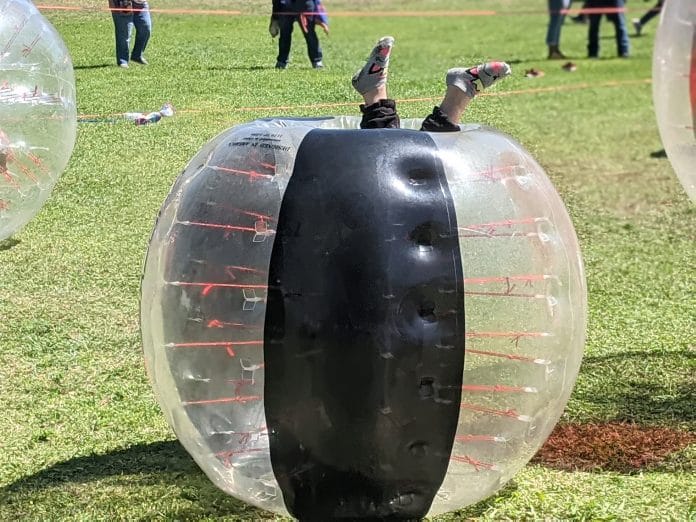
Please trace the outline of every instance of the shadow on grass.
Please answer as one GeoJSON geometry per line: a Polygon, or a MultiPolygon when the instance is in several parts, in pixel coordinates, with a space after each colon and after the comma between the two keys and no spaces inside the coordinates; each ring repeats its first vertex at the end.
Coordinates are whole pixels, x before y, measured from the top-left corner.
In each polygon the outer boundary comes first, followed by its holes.
{"type": "Polygon", "coordinates": [[[667,155],[665,149],[663,149],[653,152],[651,152],[650,155],[651,158],[667,158],[667,155]]]}
{"type": "Polygon", "coordinates": [[[8,250],[16,245],[20,243],[20,240],[11,237],[4,240],[0,241],[0,251],[8,250]]]}
{"type": "MultiPolygon", "coordinates": [[[[686,350],[665,353],[625,352],[601,356],[587,356],[583,363],[583,373],[592,376],[583,386],[581,400],[598,405],[597,411],[621,412],[620,417],[601,424],[559,427],[556,446],[547,446],[547,455],[540,455],[535,462],[548,467],[567,470],[578,469],[632,473],[647,469],[658,469],[666,463],[675,469],[694,470],[687,461],[688,455],[674,453],[693,441],[693,435],[669,428],[655,428],[696,421],[696,412],[693,407],[696,390],[689,368],[694,355],[686,350]],[[673,378],[666,382],[650,368],[660,367],[673,378]],[[569,443],[569,429],[573,430],[576,443],[569,443]]],[[[200,470],[178,441],[163,441],[149,444],[141,444],[103,454],[78,457],[56,464],[0,488],[0,504],[13,505],[14,512],[20,513],[26,506],[39,502],[50,503],[50,496],[73,495],[76,487],[82,495],[94,494],[94,490],[127,482],[122,498],[132,492],[132,485],[170,495],[177,501],[176,507],[167,508],[164,517],[192,519],[230,514],[247,517],[241,519],[265,519],[269,514],[250,507],[218,490],[200,470]],[[92,488],[83,485],[100,482],[92,488]]],[[[478,517],[496,505],[496,501],[513,494],[516,487],[512,482],[495,496],[470,507],[458,514],[465,518],[478,517]]]]}
{"type": "Polygon", "coordinates": [[[73,493],[75,486],[81,490],[80,496],[93,494],[94,489],[110,488],[114,493],[119,490],[118,484],[126,480],[129,488],[135,485],[160,492],[166,490],[171,495],[171,488],[177,489],[178,505],[171,508],[172,513],[162,513],[162,507],[158,508],[159,515],[173,519],[197,519],[210,516],[215,517],[231,515],[241,516],[245,519],[263,520],[273,518],[269,513],[255,508],[222,492],[205,476],[178,441],[163,441],[149,444],[140,444],[107,453],[79,457],[55,464],[34,474],[20,479],[0,489],[0,504],[17,506],[20,510],[23,503],[51,503],[51,498],[73,493]],[[92,489],[84,485],[92,482],[101,482],[92,489]]]}
{"type": "Polygon", "coordinates": [[[696,433],[688,430],[696,419],[696,412],[693,407],[696,400],[696,387],[690,370],[695,355],[687,349],[657,353],[648,353],[638,350],[598,356],[586,356],[583,361],[580,377],[574,393],[575,415],[588,420],[558,425],[532,461],[550,468],[568,471],[615,472],[626,474],[633,474],[649,470],[693,470],[692,456],[687,449],[696,439],[696,433]]]}
{"type": "MultiPolygon", "coordinates": [[[[149,444],[141,444],[104,454],[84,456],[55,464],[30,476],[18,480],[0,489],[0,502],[13,509],[21,511],[23,503],[51,503],[56,491],[74,494],[73,487],[79,487],[81,497],[90,493],[84,485],[91,482],[107,481],[95,487],[102,488],[114,482],[127,481],[128,487],[123,495],[128,495],[128,488],[134,487],[147,488],[153,486],[166,488],[170,496],[172,486],[177,490],[179,499],[185,500],[188,507],[176,506],[169,514],[158,509],[158,518],[185,520],[194,520],[206,517],[220,517],[233,515],[242,520],[265,520],[276,519],[272,514],[245,504],[217,489],[200,470],[178,441],[163,441],[149,444]]],[[[502,499],[511,496],[519,487],[511,481],[495,495],[456,513],[467,518],[480,516],[502,499]]]]}
{"type": "Polygon", "coordinates": [[[104,68],[112,67],[116,68],[116,64],[115,63],[111,64],[112,63],[105,64],[107,63],[101,63],[103,64],[98,64],[82,65],[74,66],[73,68],[77,70],[101,69],[104,68]]]}
{"type": "Polygon", "coordinates": [[[581,373],[593,376],[592,382],[584,385],[582,390],[577,390],[584,400],[602,407],[608,407],[621,413],[611,420],[621,422],[630,422],[647,425],[674,425],[696,421],[696,388],[693,375],[688,372],[696,356],[693,352],[683,350],[666,353],[648,353],[641,351],[624,352],[602,356],[586,356],[583,361],[581,373]],[[650,367],[659,368],[671,376],[671,380],[667,381],[649,370],[650,367]],[[616,380],[617,373],[623,375],[622,379],[616,380]],[[608,375],[606,379],[600,378],[604,374],[608,375]]]}
{"type": "Polygon", "coordinates": [[[501,489],[494,495],[473,505],[467,507],[452,513],[456,518],[458,520],[472,520],[483,516],[488,510],[501,502],[501,501],[510,497],[519,489],[517,484],[513,478],[501,489]]]}
{"type": "Polygon", "coordinates": [[[63,462],[55,464],[33,475],[21,479],[0,489],[1,492],[16,491],[26,489],[35,490],[70,482],[82,483],[97,480],[111,476],[145,474],[161,472],[174,473],[201,473],[197,466],[178,441],[163,441],[149,444],[140,444],[108,453],[79,457],[63,462]]]}

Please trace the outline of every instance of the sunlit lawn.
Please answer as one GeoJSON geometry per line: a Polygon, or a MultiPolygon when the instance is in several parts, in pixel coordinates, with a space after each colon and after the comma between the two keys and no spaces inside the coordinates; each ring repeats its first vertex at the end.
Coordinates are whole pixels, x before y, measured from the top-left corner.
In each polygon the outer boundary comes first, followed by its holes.
{"type": "MultiPolygon", "coordinates": [[[[114,66],[112,25],[108,12],[45,12],[61,33],[72,55],[77,77],[79,136],[71,162],[44,210],[0,250],[0,405],[0,520],[255,519],[268,516],[218,492],[177,443],[156,404],[143,366],[138,325],[139,286],[142,264],[156,214],[178,172],[206,141],[230,126],[259,117],[289,115],[357,114],[358,99],[348,80],[379,35],[392,34],[397,38],[390,75],[391,95],[400,100],[402,117],[423,117],[442,93],[445,69],[493,58],[510,61],[514,74],[489,95],[475,100],[465,120],[486,123],[513,135],[543,164],[567,204],[580,239],[587,272],[590,320],[584,364],[562,422],[622,420],[694,431],[695,251],[696,213],[665,158],[650,155],[662,149],[651,104],[651,47],[657,20],[646,29],[647,36],[633,39],[633,58],[616,60],[612,28],[604,22],[602,60],[585,60],[585,26],[565,24],[562,48],[579,67],[572,74],[545,60],[543,2],[454,0],[418,2],[380,0],[360,16],[332,16],[332,36],[323,39],[326,70],[311,70],[298,32],[290,69],[274,71],[276,44],[266,33],[269,6],[259,1],[242,5],[243,16],[154,14],[154,34],[147,55],[152,65],[121,70],[114,66]],[[119,117],[123,112],[155,110],[170,100],[178,113],[150,127],[137,127],[119,117]],[[382,10],[475,9],[498,9],[498,16],[386,16],[382,10]],[[546,76],[527,79],[523,73],[530,68],[542,69],[546,76]]],[[[671,457],[666,463],[631,475],[613,472],[573,473],[529,465],[495,497],[469,508],[462,516],[495,519],[686,519],[694,516],[693,447],[671,457]]],[[[366,2],[325,1],[336,12],[365,8],[366,2]]],[[[236,9],[233,4],[208,2],[202,7],[236,9]]],[[[182,7],[171,0],[157,4],[160,8],[182,7]]],[[[634,15],[648,4],[631,6],[634,15]]]]}

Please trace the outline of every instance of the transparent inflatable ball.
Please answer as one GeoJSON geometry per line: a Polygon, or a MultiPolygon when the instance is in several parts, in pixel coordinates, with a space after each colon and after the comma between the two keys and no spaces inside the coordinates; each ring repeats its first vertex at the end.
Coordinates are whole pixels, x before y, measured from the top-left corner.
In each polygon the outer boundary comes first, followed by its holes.
{"type": "Polygon", "coordinates": [[[405,129],[358,130],[359,118],[339,117],[303,120],[264,119],[226,130],[203,147],[177,180],[161,210],[150,243],[142,285],[141,320],[145,359],[158,401],[182,444],[214,483],[229,494],[261,508],[307,521],[340,518],[417,518],[459,509],[494,494],[533,456],[558,421],[575,382],[582,356],[586,318],[585,281],[577,238],[565,207],[540,165],[513,139],[488,127],[470,126],[453,133],[418,132],[420,121],[404,120],[405,129]]]}
{"type": "Polygon", "coordinates": [[[0,241],[17,232],[35,216],[48,198],[69,160],[75,143],[77,123],[76,119],[75,82],[71,59],[61,37],[30,1],[23,0],[0,0],[0,241]]]}

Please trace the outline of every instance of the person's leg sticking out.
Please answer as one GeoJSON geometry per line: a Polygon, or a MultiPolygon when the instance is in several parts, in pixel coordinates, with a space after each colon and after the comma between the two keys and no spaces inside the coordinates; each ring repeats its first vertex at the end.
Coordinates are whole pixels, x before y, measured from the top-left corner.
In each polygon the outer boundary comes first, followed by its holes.
{"type": "Polygon", "coordinates": [[[364,129],[385,128],[398,128],[400,123],[394,100],[388,98],[387,81],[390,56],[394,42],[394,38],[390,36],[383,36],[371,52],[362,68],[356,72],[352,79],[352,84],[356,91],[362,95],[364,103],[359,106],[363,116],[360,127],[364,129]]]}
{"type": "Polygon", "coordinates": [[[467,68],[454,68],[447,71],[446,80],[446,92],[440,107],[436,106],[433,111],[423,122],[421,130],[433,132],[451,132],[459,130],[458,123],[471,100],[482,90],[490,87],[498,80],[511,75],[511,67],[506,62],[488,62],[475,67],[467,68]]]}

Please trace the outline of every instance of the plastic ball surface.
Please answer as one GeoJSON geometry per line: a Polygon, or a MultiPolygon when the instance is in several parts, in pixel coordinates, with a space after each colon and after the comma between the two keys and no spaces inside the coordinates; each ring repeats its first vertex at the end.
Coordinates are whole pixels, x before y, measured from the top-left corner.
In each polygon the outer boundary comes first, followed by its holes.
{"type": "Polygon", "coordinates": [[[159,403],[182,444],[217,487],[253,505],[300,519],[422,517],[458,509],[494,494],[534,455],[559,419],[574,385],[582,357],[586,320],[586,289],[578,242],[565,207],[540,165],[514,139],[489,128],[470,125],[455,133],[418,133],[419,120],[404,120],[402,130],[357,130],[359,118],[261,120],[229,129],[206,144],[180,175],[163,206],[151,239],[142,282],[141,325],[146,364],[159,403]]]}
{"type": "Polygon", "coordinates": [[[660,133],[664,147],[676,174],[691,200],[696,203],[696,114],[696,4],[692,0],[668,0],[663,7],[655,40],[653,59],[653,99],[660,133]]]}
{"type": "Polygon", "coordinates": [[[76,128],[75,80],[71,59],[61,37],[30,1],[22,0],[0,0],[0,240],[7,238],[24,226],[40,209],[50,194],[68,162],[75,142],[76,128]]]}

